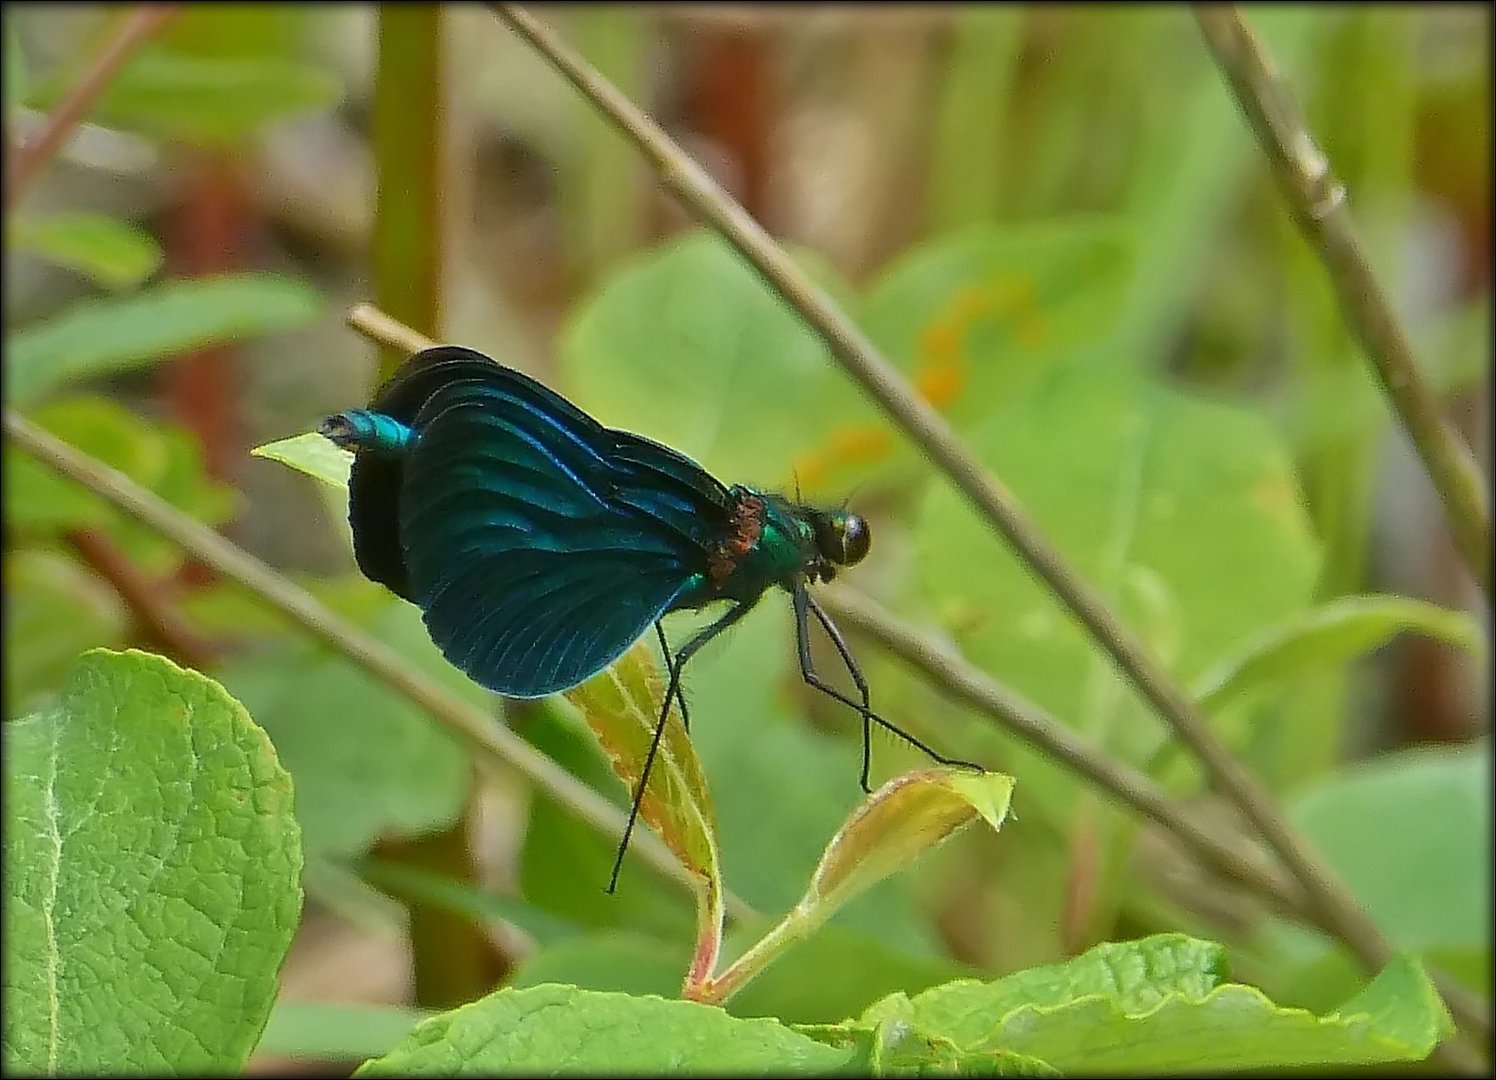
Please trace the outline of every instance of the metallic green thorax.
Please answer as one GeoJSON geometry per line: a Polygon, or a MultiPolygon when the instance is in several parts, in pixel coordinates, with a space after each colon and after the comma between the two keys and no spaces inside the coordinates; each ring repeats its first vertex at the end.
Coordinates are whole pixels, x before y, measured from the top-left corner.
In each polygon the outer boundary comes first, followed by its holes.
{"type": "Polygon", "coordinates": [[[774,584],[792,590],[801,579],[827,576],[816,546],[813,526],[807,514],[813,513],[782,498],[739,485],[731,489],[736,504],[731,530],[713,553],[707,574],[696,574],[691,586],[674,607],[695,608],[720,599],[751,603],[774,584]]]}

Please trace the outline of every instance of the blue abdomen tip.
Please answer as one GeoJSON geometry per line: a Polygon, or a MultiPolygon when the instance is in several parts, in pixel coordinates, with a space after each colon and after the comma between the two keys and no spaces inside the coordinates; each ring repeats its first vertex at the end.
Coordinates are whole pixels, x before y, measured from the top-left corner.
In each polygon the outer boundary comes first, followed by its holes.
{"type": "Polygon", "coordinates": [[[366,410],[348,410],[326,418],[319,426],[318,432],[341,447],[358,452],[397,455],[407,452],[417,439],[417,431],[387,415],[366,410]]]}

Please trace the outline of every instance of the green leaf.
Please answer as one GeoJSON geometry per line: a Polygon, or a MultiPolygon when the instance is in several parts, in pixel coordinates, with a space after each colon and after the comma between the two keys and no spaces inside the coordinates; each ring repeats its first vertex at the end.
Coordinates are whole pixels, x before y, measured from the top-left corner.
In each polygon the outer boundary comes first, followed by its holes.
{"type": "Polygon", "coordinates": [[[915,248],[891,265],[865,300],[867,333],[931,401],[959,423],[986,418],[997,403],[1011,399],[1059,360],[1083,354],[1112,331],[1135,261],[1135,239],[1118,221],[1081,219],[1052,223],[972,227],[915,248]]]}
{"type": "Polygon", "coordinates": [[[881,1020],[905,1020],[925,1030],[938,1033],[964,1047],[986,1043],[993,1023],[1022,1007],[1056,1007],[1090,995],[1106,995],[1124,1012],[1142,1014],[1156,1007],[1170,994],[1199,999],[1224,982],[1228,973],[1224,948],[1217,943],[1189,938],[1181,934],[1161,934],[1137,942],[1103,943],[1067,963],[1030,968],[992,982],[960,980],[927,990],[912,999],[897,993],[871,1007],[860,1020],[864,1023],[881,1020]]]}
{"type": "MultiPolygon", "coordinates": [[[[199,444],[193,434],[175,426],[147,421],[114,401],[96,396],[68,396],[38,407],[30,417],[45,430],[127,476],[183,512],[210,524],[226,520],[235,506],[235,491],[207,476],[199,444]]],[[[164,574],[181,563],[182,551],[86,490],[25,454],[6,454],[4,462],[7,524],[23,533],[45,535],[75,528],[95,528],[106,532],[141,571],[164,574]]]]}
{"type": "Polygon", "coordinates": [[[354,455],[314,431],[257,446],[250,451],[252,455],[280,462],[340,491],[346,491],[354,455]]]}
{"type": "Polygon", "coordinates": [[[343,94],[337,79],[326,71],[287,59],[267,55],[248,57],[196,56],[158,45],[145,47],[117,75],[94,108],[90,118],[107,125],[152,136],[200,144],[218,145],[239,142],[271,123],[303,113],[331,108],[343,94]]]}
{"type": "Polygon", "coordinates": [[[1420,601],[1394,596],[1355,596],[1338,599],[1298,615],[1254,637],[1240,651],[1224,660],[1199,680],[1193,692],[1202,711],[1211,713],[1263,684],[1276,680],[1284,682],[1302,673],[1331,665],[1342,664],[1383,645],[1400,632],[1413,632],[1452,644],[1478,655],[1484,652],[1484,639],[1476,620],[1467,612],[1445,609],[1420,601]]]}
{"type": "MultiPolygon", "coordinates": [[[[1193,680],[1262,631],[1305,610],[1318,571],[1318,553],[1287,452],[1267,424],[1252,414],[1182,394],[1142,378],[1073,363],[1055,371],[991,418],[973,440],[975,447],[1068,561],[1177,678],[1193,680]]],[[[1166,732],[1090,636],[953,492],[943,485],[932,492],[919,525],[919,576],[936,611],[970,659],[1123,759],[1140,763],[1161,744],[1166,732]]],[[[1075,810],[1075,781],[1041,755],[1005,739],[1009,770],[1025,779],[1025,792],[1053,821],[1065,822],[1075,810]]]]}
{"type": "MultiPolygon", "coordinates": [[[[752,477],[761,485],[790,487],[796,454],[810,446],[827,417],[872,413],[833,366],[826,347],[735,252],[716,236],[695,231],[618,270],[572,317],[562,344],[563,370],[572,398],[608,425],[644,434],[695,457],[724,478],[752,477]]],[[[814,277],[827,282],[832,275],[818,259],[804,258],[814,277]]]]}
{"type": "Polygon", "coordinates": [[[13,15],[3,19],[4,47],[4,99],[5,121],[9,125],[11,110],[20,107],[25,100],[27,84],[24,52],[13,24],[13,15]]]}
{"type": "Polygon", "coordinates": [[[720,1002],[729,998],[792,944],[808,936],[852,897],[903,867],[919,855],[980,819],[998,831],[1008,813],[1013,787],[1013,778],[995,773],[978,774],[964,769],[939,768],[904,774],[885,783],[858,808],[828,844],[803,898],[785,917],[718,977],[711,977],[709,968],[691,971],[683,993],[696,1000],[720,1002]]]}
{"type": "MultiPolygon", "coordinates": [[[[710,976],[720,949],[725,918],[720,863],[713,812],[700,764],[677,708],[672,708],[658,740],[638,814],[661,838],[684,867],[692,873],[697,893],[697,944],[687,976],[687,985],[710,976]]],[[[655,733],[666,687],[647,645],[641,641],[605,670],[563,694],[579,710],[609,757],[615,772],[630,792],[635,792],[656,742],[655,733]]]]}
{"type": "MultiPolygon", "coordinates": [[[[861,1013],[877,1000],[897,991],[912,993],[955,979],[976,974],[975,970],[944,957],[909,955],[896,949],[897,944],[861,930],[844,927],[832,921],[785,953],[726,1003],[727,1012],[740,1016],[770,1016],[796,1024],[828,1023],[861,1013]]],[[[735,926],[728,936],[728,952],[735,954],[750,946],[772,923],[762,918],[735,926]]]]}
{"type": "Polygon", "coordinates": [[[390,1005],[372,1005],[283,999],[276,1002],[256,1051],[261,1054],[289,1057],[301,1061],[359,1061],[387,1053],[407,1037],[414,1026],[432,1015],[429,1011],[390,1005]]]}
{"type": "Polygon", "coordinates": [[[1008,815],[1014,783],[1013,778],[996,773],[978,774],[965,770],[938,768],[896,776],[870,795],[829,843],[800,907],[807,917],[820,922],[854,895],[979,819],[997,832],[1008,815]]]}
{"type": "MultiPolygon", "coordinates": [[[[762,912],[782,912],[799,902],[830,838],[865,797],[857,782],[860,758],[857,714],[840,708],[829,716],[840,732],[818,731],[806,723],[788,694],[766,691],[788,679],[799,680],[793,622],[786,597],[770,596],[734,628],[729,643],[702,651],[689,667],[689,691],[693,716],[691,741],[711,782],[725,876],[735,893],[762,912]]],[[[925,958],[946,955],[914,897],[911,875],[897,875],[873,887],[835,914],[836,924],[865,931],[903,954],[925,958]]],[[[929,758],[898,740],[874,736],[871,782],[875,785],[900,772],[929,765],[929,758]]],[[[913,726],[923,716],[897,717],[898,721],[938,745],[936,716],[924,727],[913,726]]],[[[683,614],[668,630],[677,643],[689,634],[693,623],[683,614]]]]}
{"type": "MultiPolygon", "coordinates": [[[[345,858],[363,855],[381,836],[412,836],[443,828],[456,820],[466,803],[472,770],[466,747],[421,710],[360,669],[319,649],[278,649],[228,665],[222,673],[225,683],[251,707],[269,734],[282,761],[296,781],[296,814],[304,832],[307,851],[320,857],[345,858]]],[[[415,607],[385,600],[367,629],[418,668],[473,703],[487,702],[489,696],[445,662],[431,643],[415,607]]]]}
{"type": "Polygon", "coordinates": [[[828,1045],[855,1051],[855,1057],[847,1073],[856,1075],[1026,1077],[1052,1077],[1062,1075],[1050,1065],[1036,1058],[1003,1050],[962,1049],[948,1039],[926,1033],[901,1020],[875,1022],[871,1027],[842,1024],[830,1025],[795,1025],[796,1030],[828,1045]]]}
{"type": "MultiPolygon", "coordinates": [[[[630,929],[664,939],[690,941],[696,922],[695,902],[673,883],[657,874],[638,872],[633,858],[625,858],[617,890],[612,896],[605,892],[618,843],[579,822],[573,813],[542,792],[532,792],[519,869],[519,892],[534,904],[581,927],[630,929]]],[[[595,737],[577,712],[559,700],[551,699],[529,706],[516,716],[516,728],[530,744],[625,810],[628,796],[595,737]]],[[[687,966],[688,956],[676,971],[677,975],[687,966]]]]}
{"type": "Polygon", "coordinates": [[[53,263],[76,271],[104,286],[117,289],[138,284],[155,273],[162,263],[163,253],[155,238],[131,223],[95,213],[73,212],[21,220],[12,227],[11,238],[15,248],[32,251],[53,263]]]}
{"type": "Polygon", "coordinates": [[[1292,819],[1397,948],[1422,951],[1438,950],[1489,955],[1491,949],[1489,856],[1492,837],[1491,793],[1492,769],[1488,744],[1458,749],[1422,748],[1383,755],[1372,761],[1346,768],[1308,789],[1289,806],[1292,819]]]}
{"type": "Polygon", "coordinates": [[[308,286],[273,274],[238,273],[155,284],[132,295],[83,301],[40,323],[26,327],[11,336],[5,371],[5,391],[12,405],[24,406],[70,382],[139,368],[194,349],[304,325],[320,313],[320,300],[308,286]]]}
{"type": "Polygon", "coordinates": [[[5,1069],[64,1074],[107,1072],[221,1074],[241,1070],[259,1037],[276,994],[278,970],[299,919],[301,850],[291,807],[291,785],[263,733],[217,683],[154,655],[96,650],[79,659],[55,709],[4,725],[6,947],[5,1069]]]}
{"type": "MultiPolygon", "coordinates": [[[[920,246],[895,261],[861,305],[866,332],[922,395],[961,429],[986,418],[999,403],[1011,399],[1062,358],[1097,354],[1095,346],[1118,320],[1121,297],[1133,265],[1134,246],[1130,235],[1114,221],[1082,219],[1074,222],[972,227],[920,246]]],[[[893,467],[912,476],[919,452],[884,419],[858,400],[839,412],[824,410],[807,429],[813,440],[795,459],[795,481],[807,489],[841,494],[893,467]]]]}
{"type": "MultiPolygon", "coordinates": [[[[113,588],[59,552],[25,547],[5,553],[4,672],[5,715],[9,719],[35,707],[41,698],[55,694],[78,653],[91,647],[123,645],[130,625],[130,615],[113,588]]],[[[7,464],[16,454],[6,454],[7,464]]]]}
{"type": "Polygon", "coordinates": [[[520,989],[548,984],[565,984],[588,990],[674,998],[680,994],[681,973],[689,966],[692,951],[689,942],[663,939],[637,932],[609,930],[566,939],[544,947],[522,962],[511,980],[512,989],[520,989]]]}
{"type": "Polygon", "coordinates": [[[395,896],[468,917],[476,921],[497,921],[517,927],[542,944],[575,939],[583,930],[569,921],[550,914],[521,898],[497,893],[430,871],[386,860],[370,859],[359,867],[360,876],[370,884],[395,896]]]}
{"type": "Polygon", "coordinates": [[[718,1009],[689,1002],[588,991],[550,984],[521,990],[500,990],[478,1001],[421,1023],[399,1048],[360,1067],[355,1076],[477,1076],[544,1073],[653,1075],[748,1074],[797,1075],[836,1072],[848,1064],[850,1053],[821,1044],[770,1019],[735,1019],[718,1009]]]}
{"type": "Polygon", "coordinates": [[[907,999],[899,995],[879,1003],[849,1027],[872,1028],[877,1024],[900,1020],[924,1034],[947,1039],[964,1051],[1001,1050],[1040,1059],[1063,1072],[1153,1074],[1185,1070],[1213,1073],[1237,1070],[1421,1060],[1453,1029],[1438,997],[1418,963],[1402,957],[1392,962],[1365,990],[1329,1016],[1274,1004],[1254,987],[1218,983],[1223,974],[1219,947],[1170,934],[1135,942],[1103,945],[1067,964],[1032,970],[987,984],[964,980],[907,999]]]}

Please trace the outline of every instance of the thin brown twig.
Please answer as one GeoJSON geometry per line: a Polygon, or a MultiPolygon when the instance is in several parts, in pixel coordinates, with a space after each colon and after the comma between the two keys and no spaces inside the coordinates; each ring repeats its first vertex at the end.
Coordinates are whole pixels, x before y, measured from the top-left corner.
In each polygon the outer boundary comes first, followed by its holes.
{"type": "MultiPolygon", "coordinates": [[[[838,305],[809,279],[762,227],[654,122],[546,26],[515,4],[491,4],[497,15],[596,107],[657,169],[663,182],[692,213],[719,233],[826,342],[833,358],[869,394],[895,424],[965,496],[985,521],[995,528],[1083,626],[1201,762],[1219,790],[1233,801],[1294,877],[1327,926],[1374,972],[1393,957],[1393,948],[1349,892],[1286,819],[1274,798],[1216,737],[1190,699],[1134,635],[1118,621],[1098,592],[1074,572],[1005,488],[964,446],[946,420],[910,387],[838,305]]],[[[1489,1033],[1489,1017],[1479,1018],[1489,1033]]]]}
{"type": "Polygon", "coordinates": [[[430,338],[388,315],[372,304],[362,303],[350,310],[345,320],[350,327],[379,344],[385,345],[408,356],[432,347],[437,343],[430,338]]]}
{"type": "MultiPolygon", "coordinates": [[[[520,773],[578,819],[615,839],[622,836],[626,821],[624,812],[496,721],[485,710],[456,697],[368,633],[332,612],[312,595],[236,545],[121,474],[53,436],[7,407],[4,411],[4,433],[17,447],[180,547],[298,625],[325,644],[419,706],[482,755],[520,773]]],[[[694,890],[694,879],[653,833],[639,834],[634,841],[643,859],[666,877],[694,890]]],[[[740,899],[724,890],[726,909],[735,918],[752,917],[753,911],[740,899]]]]}
{"type": "Polygon", "coordinates": [[[1492,587],[1492,530],[1490,506],[1479,464],[1470,450],[1443,417],[1436,398],[1421,375],[1406,332],[1377,281],[1346,204],[1346,192],[1314,138],[1298,106],[1242,12],[1234,5],[1197,5],[1194,14],[1206,42],[1261,147],[1300,232],[1323,265],[1335,291],[1343,320],[1356,336],[1380,384],[1414,446],[1441,501],[1457,544],[1479,585],[1490,595],[1492,587]]]}
{"type": "Polygon", "coordinates": [[[145,579],[140,571],[110,537],[96,529],[78,528],[66,531],[64,538],[83,563],[108,582],[134,616],[143,640],[188,667],[204,670],[215,662],[215,648],[191,627],[160,586],[145,579]]]}
{"type": "Polygon", "coordinates": [[[140,47],[158,33],[178,12],[177,4],[143,4],[129,14],[124,24],[92,60],[89,66],[64,99],[52,109],[39,133],[11,152],[11,163],[5,194],[5,208],[8,213],[22,201],[45,167],[62,148],[98,98],[140,47]]]}

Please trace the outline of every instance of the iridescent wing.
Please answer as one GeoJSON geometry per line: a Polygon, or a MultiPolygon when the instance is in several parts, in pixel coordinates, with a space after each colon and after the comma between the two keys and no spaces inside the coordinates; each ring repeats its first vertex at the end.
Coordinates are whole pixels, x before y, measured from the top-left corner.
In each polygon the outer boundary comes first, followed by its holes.
{"type": "Polygon", "coordinates": [[[445,347],[416,355],[369,407],[408,423],[419,432],[414,447],[403,459],[358,455],[350,483],[350,515],[360,567],[421,608],[432,638],[449,661],[486,687],[516,697],[537,697],[571,687],[611,662],[677,601],[706,565],[707,552],[727,527],[731,509],[727,490],[689,458],[637,436],[610,430],[537,382],[468,350],[445,347]]]}

